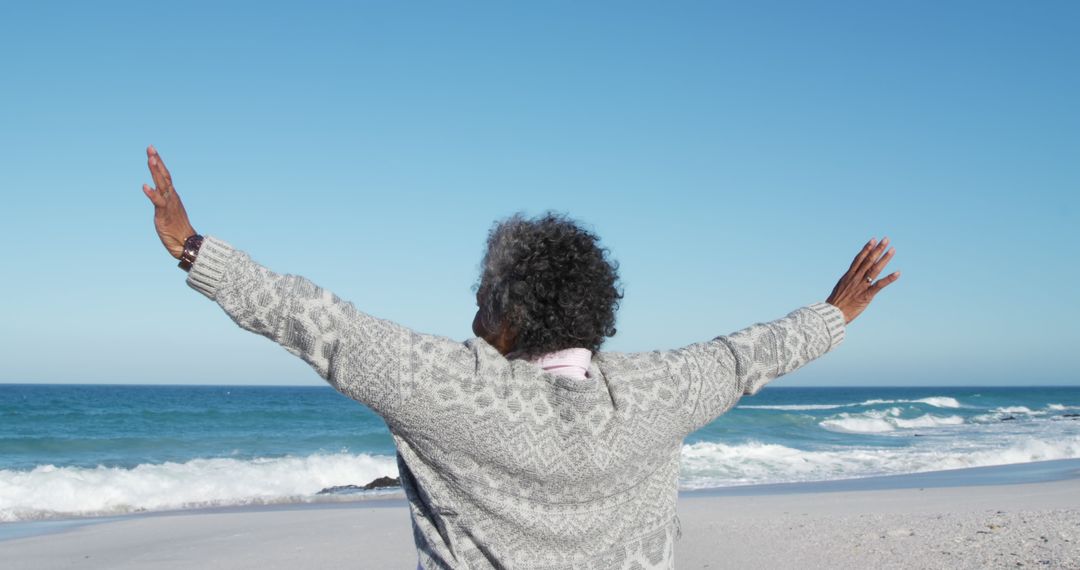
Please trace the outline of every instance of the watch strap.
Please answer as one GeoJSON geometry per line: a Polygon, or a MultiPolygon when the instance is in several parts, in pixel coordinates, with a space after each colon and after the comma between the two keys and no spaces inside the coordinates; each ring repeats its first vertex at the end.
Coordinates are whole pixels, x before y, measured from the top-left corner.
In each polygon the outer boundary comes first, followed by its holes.
{"type": "Polygon", "coordinates": [[[204,237],[198,234],[194,234],[185,239],[184,246],[178,266],[185,271],[189,271],[194,263],[203,241],[204,237]]]}

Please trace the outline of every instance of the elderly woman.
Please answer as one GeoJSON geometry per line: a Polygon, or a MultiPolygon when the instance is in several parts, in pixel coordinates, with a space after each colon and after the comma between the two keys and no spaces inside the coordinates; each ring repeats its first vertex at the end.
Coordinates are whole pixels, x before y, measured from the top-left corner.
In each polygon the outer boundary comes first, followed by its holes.
{"type": "Polygon", "coordinates": [[[160,155],[150,146],[147,159],[155,185],[142,188],[155,207],[155,225],[162,243],[188,273],[187,284],[217,303],[240,327],[270,338],[311,365],[333,388],[371,408],[384,419],[396,443],[401,481],[409,503],[420,568],[560,568],[672,568],[679,529],[676,506],[680,451],[683,439],[777,377],[794,370],[834,348],[843,340],[846,325],[864,310],[876,294],[898,278],[898,273],[876,280],[894,253],[885,240],[866,243],[828,299],[793,311],[784,318],[674,350],[633,353],[599,352],[604,339],[615,333],[615,314],[620,298],[616,270],[594,235],[565,218],[550,214],[534,220],[515,216],[495,226],[489,236],[477,296],[474,338],[462,342],[417,332],[367,314],[301,276],[276,274],[220,239],[195,233],[160,155]]]}

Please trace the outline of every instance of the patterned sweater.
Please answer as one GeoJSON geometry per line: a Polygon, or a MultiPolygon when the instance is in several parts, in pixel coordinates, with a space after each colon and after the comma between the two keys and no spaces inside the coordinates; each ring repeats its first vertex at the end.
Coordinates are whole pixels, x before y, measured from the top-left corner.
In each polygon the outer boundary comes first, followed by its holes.
{"type": "Polygon", "coordinates": [[[266,336],[305,361],[335,389],[372,409],[384,419],[396,443],[401,481],[409,504],[421,566],[426,569],[672,569],[679,530],[676,505],[681,443],[686,436],[734,406],[742,395],[755,393],[770,380],[794,370],[837,346],[845,335],[844,315],[835,307],[821,302],[796,310],[784,318],[674,350],[633,353],[596,352],[585,381],[553,375],[524,360],[508,359],[479,337],[462,342],[418,332],[369,315],[301,276],[276,274],[225,242],[207,235],[186,282],[217,303],[241,328],[266,336]]]}

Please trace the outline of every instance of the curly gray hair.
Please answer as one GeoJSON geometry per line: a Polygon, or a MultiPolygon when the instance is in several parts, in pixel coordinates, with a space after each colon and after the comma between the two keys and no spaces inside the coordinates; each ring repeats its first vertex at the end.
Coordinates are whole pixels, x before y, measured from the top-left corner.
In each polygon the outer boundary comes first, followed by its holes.
{"type": "Polygon", "coordinates": [[[562,349],[580,347],[597,351],[605,339],[616,334],[615,315],[623,294],[619,287],[616,262],[608,258],[608,250],[599,246],[599,238],[562,214],[550,213],[529,220],[519,213],[494,225],[489,234],[479,282],[476,287],[483,327],[492,332],[508,326],[514,338],[513,352],[526,358],[562,349]]]}

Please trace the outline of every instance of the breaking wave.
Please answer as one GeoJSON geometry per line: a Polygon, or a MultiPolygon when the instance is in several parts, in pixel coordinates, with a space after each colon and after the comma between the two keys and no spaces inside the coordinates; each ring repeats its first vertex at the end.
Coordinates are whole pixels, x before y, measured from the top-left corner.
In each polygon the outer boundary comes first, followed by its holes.
{"type": "Polygon", "coordinates": [[[865,406],[883,404],[901,404],[920,403],[939,408],[959,408],[962,406],[956,398],[939,396],[937,397],[929,397],[918,399],[909,400],[901,399],[894,400],[874,399],[865,401],[860,404],[865,406]]]}
{"type": "Polygon", "coordinates": [[[739,405],[739,409],[751,409],[793,411],[801,411],[824,410],[849,407],[861,407],[888,404],[923,404],[940,408],[958,408],[962,407],[959,401],[951,397],[936,396],[917,399],[897,400],[873,399],[855,403],[833,404],[794,404],[772,405],[739,405]]]}
{"type": "Polygon", "coordinates": [[[907,419],[901,417],[902,412],[900,408],[895,407],[885,410],[872,410],[860,413],[850,413],[844,412],[828,419],[822,420],[819,424],[822,428],[836,432],[857,434],[862,433],[869,434],[891,432],[900,429],[929,428],[959,425],[965,423],[965,419],[957,415],[947,416],[942,416],[927,414],[913,418],[907,419]]]}
{"type": "Polygon", "coordinates": [[[858,404],[792,404],[788,405],[740,405],[739,409],[754,409],[769,410],[792,411],[800,411],[823,410],[852,406],[858,404]]]}
{"type": "Polygon", "coordinates": [[[316,493],[326,487],[354,484],[362,485],[381,476],[398,476],[394,457],[363,454],[317,454],[304,457],[263,458],[244,460],[225,458],[197,459],[182,463],[143,464],[130,468],[108,467],[61,467],[43,465],[30,470],[0,470],[0,522],[60,517],[121,514],[136,512],[202,507],[304,502],[314,501],[316,493]]]}
{"type": "Polygon", "coordinates": [[[808,451],[777,444],[753,442],[735,445],[713,442],[700,442],[684,446],[682,452],[681,486],[690,489],[752,484],[815,481],[922,472],[1061,459],[1080,458],[1080,436],[1062,440],[1050,441],[1037,438],[1026,438],[1000,448],[989,447],[975,451],[966,448],[946,449],[920,448],[849,448],[830,450],[808,451]]]}

